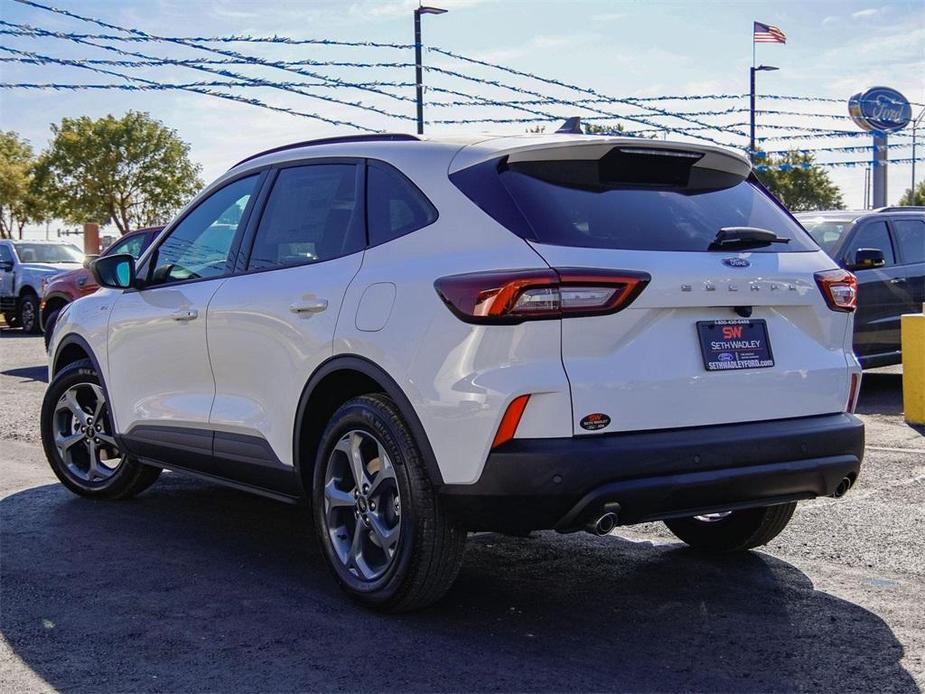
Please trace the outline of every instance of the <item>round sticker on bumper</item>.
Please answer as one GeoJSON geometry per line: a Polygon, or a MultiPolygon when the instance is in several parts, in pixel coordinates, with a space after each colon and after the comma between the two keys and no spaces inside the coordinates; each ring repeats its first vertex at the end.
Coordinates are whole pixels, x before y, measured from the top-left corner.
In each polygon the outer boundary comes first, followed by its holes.
{"type": "Polygon", "coordinates": [[[587,430],[597,430],[605,428],[611,423],[610,417],[602,413],[594,413],[586,416],[580,421],[580,426],[587,430]]]}

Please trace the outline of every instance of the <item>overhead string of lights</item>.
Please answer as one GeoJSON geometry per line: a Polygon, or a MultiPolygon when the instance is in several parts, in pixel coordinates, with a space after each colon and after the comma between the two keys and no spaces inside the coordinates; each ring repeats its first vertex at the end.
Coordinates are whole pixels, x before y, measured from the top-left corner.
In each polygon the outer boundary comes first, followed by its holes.
{"type": "MultiPolygon", "coordinates": [[[[387,102],[412,103],[415,82],[393,78],[395,70],[409,70],[415,63],[394,59],[396,51],[413,50],[413,44],[274,36],[161,36],[31,0],[14,0],[24,5],[120,33],[83,33],[55,30],[0,20],[0,36],[40,38],[111,52],[117,57],[66,58],[1,45],[0,63],[71,67],[119,79],[117,83],[21,80],[0,83],[2,90],[186,91],[367,132],[383,131],[382,117],[402,123],[415,119],[411,113],[387,108],[387,102]],[[232,50],[228,44],[338,47],[390,52],[386,59],[366,60],[269,59],[232,50]],[[336,105],[340,111],[328,115],[268,102],[238,92],[252,88],[271,89],[336,105]],[[128,49],[125,43],[150,43],[180,47],[205,54],[197,57],[165,57],[128,49]],[[165,81],[133,72],[154,68],[185,68],[209,75],[209,79],[165,81]],[[245,73],[246,67],[279,70],[308,79],[274,80],[245,73]],[[353,80],[337,75],[339,69],[362,71],[362,76],[353,80]],[[365,114],[367,121],[346,116],[365,114]],[[370,97],[364,100],[353,97],[356,93],[370,97]]],[[[437,83],[426,87],[429,109],[439,109],[440,115],[426,122],[439,126],[559,123],[569,116],[581,115],[583,121],[602,124],[594,132],[646,138],[670,134],[743,150],[748,122],[721,122],[749,110],[744,103],[748,94],[727,93],[633,97],[608,95],[598,90],[431,46],[426,50],[442,59],[424,67],[437,83]],[[456,70],[447,61],[463,64],[468,67],[456,70]],[[507,75],[506,79],[486,75],[493,73],[507,75]]],[[[869,133],[824,125],[824,120],[845,121],[850,117],[843,113],[764,107],[755,112],[763,117],[758,140],[766,151],[758,152],[756,170],[807,168],[811,166],[850,167],[878,165],[866,160],[787,164],[771,160],[793,152],[803,155],[873,153],[872,145],[829,144],[829,140],[869,137],[869,133]],[[773,141],[789,149],[769,149],[773,141]],[[804,147],[796,143],[812,139],[812,146],[804,147]]],[[[758,94],[761,101],[844,105],[844,100],[826,97],[773,94],[758,94]]],[[[908,133],[895,133],[889,151],[911,146],[908,133]]],[[[893,158],[890,164],[912,163],[912,158],[893,158]]]]}

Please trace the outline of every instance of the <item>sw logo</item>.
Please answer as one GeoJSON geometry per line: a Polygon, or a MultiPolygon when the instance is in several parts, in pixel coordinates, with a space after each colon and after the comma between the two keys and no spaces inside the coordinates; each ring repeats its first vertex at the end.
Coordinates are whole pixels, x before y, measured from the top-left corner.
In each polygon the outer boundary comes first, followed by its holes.
{"type": "Polygon", "coordinates": [[[742,337],[743,327],[741,326],[723,326],[722,331],[724,341],[725,340],[739,339],[742,337]]]}

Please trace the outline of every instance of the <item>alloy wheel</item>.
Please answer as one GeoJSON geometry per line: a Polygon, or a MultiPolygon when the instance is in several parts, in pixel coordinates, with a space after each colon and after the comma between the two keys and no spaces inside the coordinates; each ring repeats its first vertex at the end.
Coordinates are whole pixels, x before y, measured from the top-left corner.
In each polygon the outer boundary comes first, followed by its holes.
{"type": "Polygon", "coordinates": [[[396,559],[401,531],[401,498],[394,466],[382,443],[366,431],[352,430],[342,436],[328,458],[324,481],[324,514],[327,536],[334,554],[345,570],[361,581],[372,582],[384,576],[396,559]]]}
{"type": "Polygon", "coordinates": [[[84,483],[98,484],[111,478],[125,458],[109,430],[107,404],[102,388],[94,383],[80,383],[66,390],[56,404],[53,419],[53,435],[56,448],[70,474],[84,483]]]}
{"type": "Polygon", "coordinates": [[[21,312],[21,322],[23,330],[30,332],[34,329],[36,322],[36,317],[35,306],[33,302],[26,300],[22,303],[21,312]]]}

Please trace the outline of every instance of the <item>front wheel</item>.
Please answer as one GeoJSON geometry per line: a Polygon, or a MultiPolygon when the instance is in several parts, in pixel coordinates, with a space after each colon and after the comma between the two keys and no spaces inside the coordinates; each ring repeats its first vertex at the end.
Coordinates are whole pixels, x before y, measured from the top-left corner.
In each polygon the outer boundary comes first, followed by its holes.
{"type": "Polygon", "coordinates": [[[323,434],[316,461],[313,489],[313,509],[316,532],[327,562],[339,585],[352,597],[365,605],[393,612],[419,609],[436,601],[449,589],[461,565],[466,530],[448,517],[430,483],[419,448],[395,404],[386,395],[374,394],[353,398],[338,409],[323,434]]]}
{"type": "Polygon", "coordinates": [[[39,318],[39,303],[38,299],[34,294],[26,293],[21,297],[19,305],[19,323],[24,333],[35,334],[40,332],[41,328],[39,318]]]}
{"type": "Polygon", "coordinates": [[[665,524],[671,532],[694,549],[716,553],[724,553],[748,550],[768,543],[784,529],[790,520],[796,507],[796,502],[792,502],[773,506],[684,518],[666,520],[665,524]]]}
{"type": "Polygon", "coordinates": [[[159,468],[143,465],[124,453],[113,435],[108,403],[99,378],[89,360],[83,360],[68,366],[56,375],[46,391],[41,411],[41,437],[46,456],[53,471],[62,483],[74,493],[93,498],[116,499],[128,498],[141,492],[155,482],[161,472],[159,468]]]}

